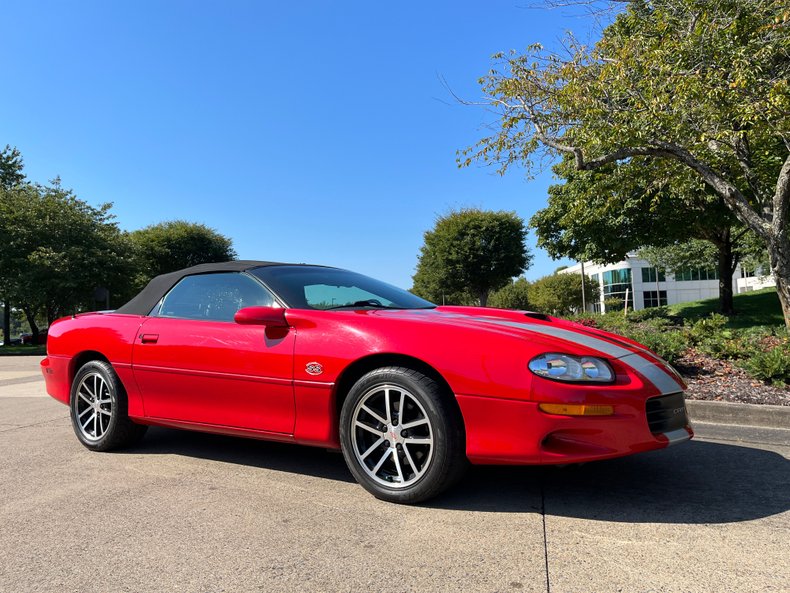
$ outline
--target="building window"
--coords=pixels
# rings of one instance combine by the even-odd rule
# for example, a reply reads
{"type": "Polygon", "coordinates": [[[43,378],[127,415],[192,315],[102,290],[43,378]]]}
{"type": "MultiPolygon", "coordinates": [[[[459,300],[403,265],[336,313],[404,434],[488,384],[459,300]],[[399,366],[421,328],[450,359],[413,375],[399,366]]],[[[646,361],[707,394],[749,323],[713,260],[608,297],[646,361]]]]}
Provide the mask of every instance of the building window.
{"type": "Polygon", "coordinates": [[[698,268],[686,268],[675,271],[675,281],[693,281],[718,280],[718,272],[712,269],[698,268]]]}
{"type": "Polygon", "coordinates": [[[644,291],[643,296],[644,308],[648,308],[661,306],[665,306],[668,304],[666,291],[644,291]]]}
{"type": "Polygon", "coordinates": [[[591,281],[595,283],[595,285],[596,285],[600,286],[600,278],[599,274],[595,273],[597,274],[591,274],[589,277],[591,281]]]}
{"type": "MultiPolygon", "coordinates": [[[[642,278],[642,283],[656,283],[656,268],[646,268],[641,268],[642,278]]],[[[664,270],[658,270],[658,281],[662,282],[666,281],[665,274],[664,270]]]]}
{"type": "Polygon", "coordinates": [[[626,295],[626,291],[630,291],[629,301],[633,301],[633,291],[631,285],[631,268],[612,270],[603,272],[603,292],[604,300],[617,299],[624,302],[626,295]]]}

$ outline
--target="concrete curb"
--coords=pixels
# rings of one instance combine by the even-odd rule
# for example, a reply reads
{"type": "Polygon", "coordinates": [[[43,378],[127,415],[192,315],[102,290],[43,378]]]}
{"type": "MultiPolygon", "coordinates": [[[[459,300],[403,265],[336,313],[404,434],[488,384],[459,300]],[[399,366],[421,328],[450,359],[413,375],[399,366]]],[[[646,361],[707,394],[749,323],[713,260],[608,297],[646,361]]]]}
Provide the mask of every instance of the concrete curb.
{"type": "Polygon", "coordinates": [[[745,426],[790,429],[790,406],[763,405],[686,399],[686,406],[692,421],[745,426]]]}

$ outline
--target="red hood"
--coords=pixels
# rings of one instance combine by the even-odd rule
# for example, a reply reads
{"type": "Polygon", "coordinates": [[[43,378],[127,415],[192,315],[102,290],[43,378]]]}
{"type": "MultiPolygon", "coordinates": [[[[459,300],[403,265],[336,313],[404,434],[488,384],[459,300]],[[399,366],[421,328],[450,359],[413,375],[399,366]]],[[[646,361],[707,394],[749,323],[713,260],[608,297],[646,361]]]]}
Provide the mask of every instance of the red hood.
{"type": "Polygon", "coordinates": [[[366,314],[385,317],[467,327],[525,337],[540,338],[546,341],[554,341],[558,340],[600,352],[611,358],[620,358],[634,353],[649,354],[651,358],[660,359],[655,353],[638,343],[621,336],[565,320],[537,313],[491,308],[448,306],[441,306],[434,309],[416,310],[366,310],[366,314]]]}

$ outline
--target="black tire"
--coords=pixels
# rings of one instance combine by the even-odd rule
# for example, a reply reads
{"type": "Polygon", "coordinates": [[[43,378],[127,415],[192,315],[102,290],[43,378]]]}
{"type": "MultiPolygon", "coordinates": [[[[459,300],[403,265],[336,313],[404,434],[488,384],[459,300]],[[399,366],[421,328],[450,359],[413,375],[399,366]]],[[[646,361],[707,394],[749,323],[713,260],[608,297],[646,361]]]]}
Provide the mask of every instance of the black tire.
{"type": "Polygon", "coordinates": [[[410,504],[426,501],[449,488],[461,478],[468,464],[465,454],[465,437],[462,418],[452,395],[433,379],[415,370],[401,367],[382,367],[362,376],[351,389],[342,406],[339,431],[342,451],[348,467],[358,482],[377,498],[390,502],[410,504]],[[367,427],[360,428],[358,422],[367,427]]]}
{"type": "Polygon", "coordinates": [[[107,362],[94,360],[88,362],[79,369],[72,384],[70,398],[70,415],[74,431],[79,441],[87,448],[94,451],[108,451],[132,445],[140,440],[147,430],[146,426],[133,423],[128,416],[127,396],[123,386],[111,365],[107,362]]]}

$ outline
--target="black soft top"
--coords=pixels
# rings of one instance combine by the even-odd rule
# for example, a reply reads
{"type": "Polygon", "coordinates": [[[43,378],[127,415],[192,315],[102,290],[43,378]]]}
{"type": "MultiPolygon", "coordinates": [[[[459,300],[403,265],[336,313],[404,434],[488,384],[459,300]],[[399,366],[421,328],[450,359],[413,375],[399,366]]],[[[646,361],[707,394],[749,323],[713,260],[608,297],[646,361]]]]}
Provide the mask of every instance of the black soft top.
{"type": "Polygon", "coordinates": [[[261,267],[284,265],[304,265],[302,264],[287,264],[276,262],[245,260],[234,260],[232,261],[201,264],[154,277],[141,292],[124,305],[115,311],[116,313],[136,315],[147,315],[169,290],[183,278],[191,275],[224,272],[240,272],[261,267]]]}

